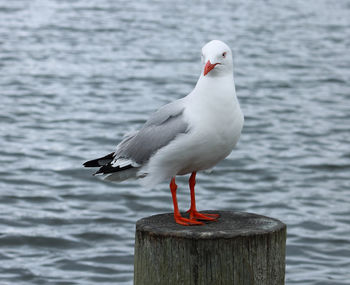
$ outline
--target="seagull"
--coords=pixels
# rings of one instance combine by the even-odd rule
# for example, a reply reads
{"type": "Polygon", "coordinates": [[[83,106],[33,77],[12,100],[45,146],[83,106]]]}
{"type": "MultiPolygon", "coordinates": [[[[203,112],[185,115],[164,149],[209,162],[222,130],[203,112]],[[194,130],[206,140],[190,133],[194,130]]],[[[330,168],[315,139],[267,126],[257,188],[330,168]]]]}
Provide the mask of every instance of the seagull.
{"type": "Polygon", "coordinates": [[[84,163],[84,167],[100,167],[95,174],[104,175],[106,180],[113,181],[121,181],[131,178],[139,178],[140,183],[150,188],[165,180],[170,181],[170,190],[172,195],[175,223],[186,226],[203,225],[203,221],[215,221],[219,218],[218,214],[201,213],[197,211],[195,197],[196,172],[211,169],[220,161],[229,155],[237,143],[243,127],[244,119],[236,94],[233,73],[233,61],[231,49],[224,42],[217,40],[212,40],[202,47],[202,71],[193,91],[186,96],[161,107],[158,111],[152,114],[140,130],[127,134],[117,146],[114,152],[107,155],[84,163]],[[190,174],[189,183],[191,202],[188,218],[182,216],[179,210],[176,196],[177,186],[174,178],[178,175],[185,175],[190,174]]]}

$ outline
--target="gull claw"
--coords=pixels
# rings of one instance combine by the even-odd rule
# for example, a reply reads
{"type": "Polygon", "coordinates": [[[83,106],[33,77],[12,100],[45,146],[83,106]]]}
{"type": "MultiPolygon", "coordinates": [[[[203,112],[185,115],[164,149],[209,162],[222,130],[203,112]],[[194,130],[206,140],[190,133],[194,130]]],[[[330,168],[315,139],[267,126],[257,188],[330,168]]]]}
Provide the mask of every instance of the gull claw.
{"type": "Polygon", "coordinates": [[[186,212],[190,214],[190,219],[194,219],[211,221],[217,221],[217,219],[221,216],[218,214],[200,213],[198,211],[194,210],[194,211],[190,209],[186,212]]]}
{"type": "Polygon", "coordinates": [[[197,219],[192,218],[188,219],[189,218],[185,218],[181,216],[174,216],[175,220],[175,222],[181,225],[190,226],[197,225],[201,225],[205,224],[201,222],[196,220],[197,219]]]}

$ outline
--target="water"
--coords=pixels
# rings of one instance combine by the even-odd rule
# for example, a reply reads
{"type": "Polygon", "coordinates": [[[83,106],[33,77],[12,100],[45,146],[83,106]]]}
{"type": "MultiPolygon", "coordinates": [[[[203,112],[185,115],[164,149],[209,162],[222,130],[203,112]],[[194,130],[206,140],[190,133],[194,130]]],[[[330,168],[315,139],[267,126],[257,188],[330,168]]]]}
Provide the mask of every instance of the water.
{"type": "MultiPolygon", "coordinates": [[[[172,211],[171,197],[166,182],[151,191],[142,188],[134,181],[121,184],[110,184],[91,176],[91,171],[81,167],[82,162],[110,152],[126,132],[138,128],[155,109],[190,92],[200,73],[200,47],[210,39],[222,39],[232,47],[234,54],[236,88],[246,120],[243,133],[237,149],[210,174],[203,173],[198,176],[197,197],[199,209],[239,210],[271,216],[283,220],[288,226],[286,284],[350,284],[350,197],[349,193],[350,147],[350,86],[350,5],[348,1],[270,1],[202,2],[178,1],[176,5],[170,1],[30,1],[2,1],[0,8],[0,160],[2,166],[0,172],[0,284],[132,284],[134,227],[136,221],[145,216],[172,211]]],[[[185,210],[189,204],[189,193],[185,177],[178,179],[180,208],[185,210]]]]}

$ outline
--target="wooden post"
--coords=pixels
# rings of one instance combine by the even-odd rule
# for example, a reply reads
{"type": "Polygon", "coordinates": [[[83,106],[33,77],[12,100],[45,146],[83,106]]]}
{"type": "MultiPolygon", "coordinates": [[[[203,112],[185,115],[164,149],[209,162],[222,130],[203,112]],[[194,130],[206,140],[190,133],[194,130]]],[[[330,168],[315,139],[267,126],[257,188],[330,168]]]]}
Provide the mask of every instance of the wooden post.
{"type": "Polygon", "coordinates": [[[172,214],[163,214],[144,218],[138,221],[136,225],[134,272],[134,285],[272,285],[284,285],[285,266],[286,225],[278,220],[263,216],[249,213],[225,211],[203,211],[208,213],[212,212],[219,213],[221,217],[217,222],[209,222],[203,226],[182,226],[175,223],[172,214]]]}

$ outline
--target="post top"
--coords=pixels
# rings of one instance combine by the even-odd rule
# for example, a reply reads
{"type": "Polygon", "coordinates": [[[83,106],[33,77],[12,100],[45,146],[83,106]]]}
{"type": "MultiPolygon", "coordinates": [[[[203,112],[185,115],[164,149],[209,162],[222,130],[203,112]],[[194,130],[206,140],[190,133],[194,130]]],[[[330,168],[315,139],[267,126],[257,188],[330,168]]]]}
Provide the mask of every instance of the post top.
{"type": "Polygon", "coordinates": [[[217,222],[205,222],[205,225],[197,226],[182,226],[175,223],[172,212],[170,213],[155,215],[141,219],[136,224],[137,231],[145,232],[150,235],[159,236],[164,236],[184,238],[195,239],[208,239],[231,238],[242,236],[250,236],[267,234],[284,229],[287,226],[279,220],[264,216],[245,212],[223,211],[202,211],[205,213],[217,213],[221,215],[217,222]]]}

